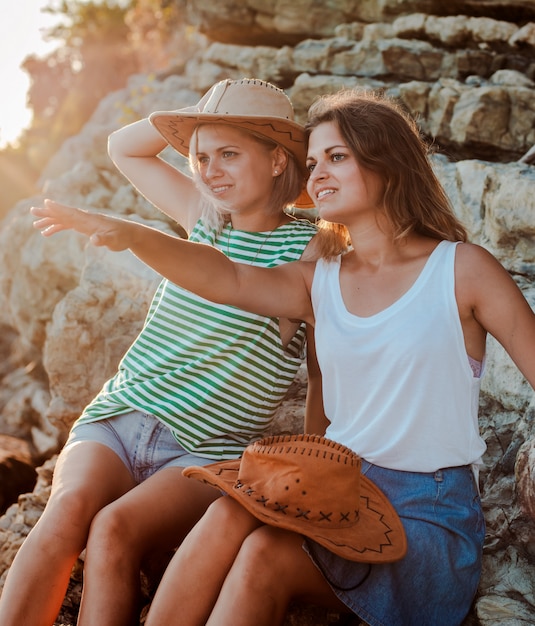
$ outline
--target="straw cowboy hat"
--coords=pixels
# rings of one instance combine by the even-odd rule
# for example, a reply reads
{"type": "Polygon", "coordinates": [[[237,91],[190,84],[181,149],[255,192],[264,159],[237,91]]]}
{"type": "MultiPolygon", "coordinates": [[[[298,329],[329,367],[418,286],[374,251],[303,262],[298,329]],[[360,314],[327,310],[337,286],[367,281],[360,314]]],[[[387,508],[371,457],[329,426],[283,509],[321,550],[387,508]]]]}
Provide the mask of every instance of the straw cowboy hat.
{"type": "MultiPolygon", "coordinates": [[[[196,106],[174,111],[156,111],[149,116],[150,121],[170,145],[183,155],[188,156],[191,137],[199,123],[220,123],[231,124],[265,137],[285,147],[294,157],[305,177],[306,148],[304,128],[294,120],[294,112],[290,100],[282,90],[267,82],[257,79],[226,80],[215,83],[196,106]]],[[[312,207],[313,203],[304,189],[301,195],[293,205],[302,208],[312,207]]]]}
{"type": "Polygon", "coordinates": [[[349,560],[371,563],[383,563],[396,561],[405,555],[407,546],[403,526],[396,512],[386,497],[374,483],[361,474],[359,457],[347,447],[317,435],[288,435],[269,437],[248,445],[241,459],[221,462],[201,467],[184,468],[183,474],[223,490],[263,523],[299,533],[313,540],[335,553],[349,560]]]}

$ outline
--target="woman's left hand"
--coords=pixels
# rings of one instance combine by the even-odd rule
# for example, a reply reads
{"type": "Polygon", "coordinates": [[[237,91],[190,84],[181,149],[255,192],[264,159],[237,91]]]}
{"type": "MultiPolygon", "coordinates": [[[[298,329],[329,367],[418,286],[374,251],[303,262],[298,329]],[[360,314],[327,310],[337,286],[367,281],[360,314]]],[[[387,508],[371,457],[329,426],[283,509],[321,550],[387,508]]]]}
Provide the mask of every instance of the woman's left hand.
{"type": "Polygon", "coordinates": [[[65,230],[74,230],[89,237],[91,243],[96,246],[105,246],[114,251],[126,250],[133,242],[133,236],[135,229],[135,224],[122,219],[106,215],[93,213],[62,204],[46,198],[42,207],[31,207],[30,212],[37,218],[34,222],[34,227],[40,230],[42,235],[46,237],[65,230]]]}

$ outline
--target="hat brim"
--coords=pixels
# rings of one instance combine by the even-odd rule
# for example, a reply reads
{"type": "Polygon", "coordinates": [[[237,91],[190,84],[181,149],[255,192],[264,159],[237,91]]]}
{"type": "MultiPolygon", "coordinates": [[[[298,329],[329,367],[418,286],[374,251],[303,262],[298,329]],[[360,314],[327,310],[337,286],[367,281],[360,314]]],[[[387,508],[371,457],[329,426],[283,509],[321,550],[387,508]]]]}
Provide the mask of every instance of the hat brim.
{"type": "MultiPolygon", "coordinates": [[[[282,145],[293,155],[302,171],[306,173],[306,158],[305,135],[303,127],[295,122],[281,118],[274,118],[262,116],[245,116],[210,114],[191,111],[180,111],[172,112],[156,111],[149,116],[149,121],[172,147],[184,156],[188,157],[191,137],[196,127],[201,123],[221,123],[227,125],[235,125],[272,140],[282,145]]],[[[296,208],[305,209],[314,207],[314,203],[304,187],[299,197],[293,204],[296,208]]]]}
{"type": "Polygon", "coordinates": [[[266,508],[261,500],[257,500],[252,493],[237,482],[240,465],[240,459],[216,463],[205,466],[191,466],[183,470],[183,476],[191,477],[224,491],[243,506],[249,512],[263,523],[299,533],[315,541],[337,555],[352,561],[371,563],[387,563],[399,560],[406,554],[407,544],[405,533],[401,522],[394,508],[384,494],[374,483],[364,476],[360,475],[360,501],[358,521],[351,527],[320,528],[316,525],[289,517],[266,508]]]}

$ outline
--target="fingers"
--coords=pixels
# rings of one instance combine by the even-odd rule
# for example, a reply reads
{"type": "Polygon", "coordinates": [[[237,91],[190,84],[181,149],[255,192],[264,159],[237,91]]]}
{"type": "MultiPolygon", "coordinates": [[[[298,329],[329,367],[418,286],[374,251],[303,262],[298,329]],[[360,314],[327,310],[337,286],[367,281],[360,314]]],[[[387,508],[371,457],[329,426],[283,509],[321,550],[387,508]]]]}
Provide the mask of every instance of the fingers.
{"type": "Polygon", "coordinates": [[[88,215],[87,211],[72,207],[47,199],[46,199],[42,206],[35,206],[30,209],[31,214],[37,218],[34,222],[34,227],[40,230],[44,236],[49,236],[61,231],[69,229],[74,229],[86,235],[90,235],[88,215]]]}
{"type": "Polygon", "coordinates": [[[48,237],[62,231],[72,229],[89,237],[91,245],[100,246],[105,246],[114,251],[125,250],[128,246],[129,240],[127,222],[111,216],[107,216],[64,205],[46,198],[42,206],[31,207],[30,213],[37,218],[32,225],[40,231],[43,236],[48,237]]]}
{"type": "Polygon", "coordinates": [[[31,213],[40,219],[33,220],[33,228],[40,230],[42,235],[47,237],[64,230],[70,228],[60,220],[49,215],[46,210],[44,210],[39,207],[31,207],[31,213]]]}
{"type": "Polygon", "coordinates": [[[44,207],[31,206],[30,212],[34,217],[43,218],[34,221],[34,225],[45,222],[46,220],[51,221],[49,216],[50,214],[48,210],[44,207]]]}
{"type": "Polygon", "coordinates": [[[35,206],[31,207],[30,212],[36,216],[54,216],[56,217],[72,215],[82,210],[61,204],[49,199],[45,199],[43,205],[44,206],[35,206]]]}
{"type": "Polygon", "coordinates": [[[33,222],[33,227],[41,231],[41,234],[46,237],[50,236],[65,229],[66,228],[55,222],[49,218],[42,218],[33,222]]]}

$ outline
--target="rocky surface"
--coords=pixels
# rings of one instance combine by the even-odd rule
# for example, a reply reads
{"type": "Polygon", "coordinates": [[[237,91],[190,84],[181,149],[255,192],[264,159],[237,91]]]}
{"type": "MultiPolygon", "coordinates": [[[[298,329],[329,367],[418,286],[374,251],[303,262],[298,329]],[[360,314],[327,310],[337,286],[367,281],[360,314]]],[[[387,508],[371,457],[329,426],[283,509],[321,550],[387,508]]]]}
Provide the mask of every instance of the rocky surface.
{"type": "Polygon", "coordinates": [[[5,512],[9,506],[17,501],[19,494],[31,491],[35,486],[37,475],[34,466],[34,462],[29,445],[25,440],[0,434],[0,515],[5,512]]]}
{"type": "MultiPolygon", "coordinates": [[[[134,75],[125,90],[107,96],[80,134],[66,141],[42,174],[43,196],[20,201],[0,225],[0,423],[0,432],[26,441],[39,465],[36,489],[20,497],[0,519],[0,589],[15,552],[39,516],[47,499],[55,456],[76,416],[105,380],[140,327],[158,277],[127,252],[119,254],[91,247],[76,234],[66,232],[46,240],[32,229],[28,208],[48,196],[70,204],[132,217],[170,231],[177,229],[133,190],[112,165],[106,153],[106,138],[114,129],[158,109],[172,109],[191,104],[218,79],[253,76],[274,82],[287,90],[302,121],[314,97],[343,87],[378,88],[402,99],[437,148],[433,163],[472,239],[489,249],[515,278],[531,305],[535,306],[535,167],[519,160],[535,145],[535,5],[531,0],[451,2],[416,0],[292,1],[228,0],[218,3],[186,1],[189,22],[198,29],[191,54],[184,56],[184,45],[170,63],[170,68],[181,67],[180,74],[134,75]]],[[[520,626],[535,623],[535,394],[500,346],[490,338],[480,409],[480,426],[488,447],[479,481],[488,525],[482,582],[467,624],[520,626]]],[[[302,426],[305,385],[302,371],[277,420],[277,430],[299,430],[302,426]]],[[[79,599],[82,560],[73,571],[70,590],[58,623],[73,624],[79,599]]],[[[291,611],[287,625],[307,626],[336,623],[337,616],[302,608],[291,611]]],[[[176,163],[176,154],[167,149],[165,157],[176,163]]]]}

